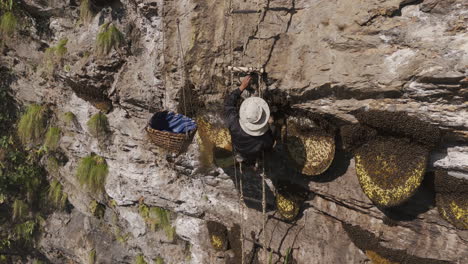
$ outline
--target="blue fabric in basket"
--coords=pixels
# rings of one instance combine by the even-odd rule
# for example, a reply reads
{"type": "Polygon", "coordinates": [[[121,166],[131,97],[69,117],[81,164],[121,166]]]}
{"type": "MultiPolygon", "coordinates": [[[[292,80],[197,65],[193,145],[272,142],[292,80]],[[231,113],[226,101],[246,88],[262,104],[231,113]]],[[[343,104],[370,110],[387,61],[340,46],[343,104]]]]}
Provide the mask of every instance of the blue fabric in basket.
{"type": "Polygon", "coordinates": [[[151,128],[162,131],[170,132],[175,133],[184,133],[189,132],[197,128],[196,122],[192,119],[181,114],[177,114],[173,112],[163,111],[165,112],[159,112],[153,115],[150,121],[151,128]]]}

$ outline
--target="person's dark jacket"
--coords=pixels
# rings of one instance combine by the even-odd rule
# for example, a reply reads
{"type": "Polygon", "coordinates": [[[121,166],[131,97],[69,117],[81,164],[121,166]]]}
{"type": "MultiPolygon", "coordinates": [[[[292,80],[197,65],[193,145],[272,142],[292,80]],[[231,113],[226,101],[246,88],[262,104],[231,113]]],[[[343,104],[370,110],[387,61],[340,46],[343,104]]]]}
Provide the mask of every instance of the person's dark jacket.
{"type": "Polygon", "coordinates": [[[243,158],[248,159],[254,159],[258,157],[262,154],[262,151],[267,151],[272,149],[274,144],[274,138],[271,130],[269,129],[266,133],[261,136],[252,136],[243,131],[239,123],[239,114],[237,108],[237,103],[240,98],[241,92],[238,88],[232,92],[225,98],[224,107],[225,120],[229,129],[231,136],[232,143],[234,151],[240,154],[243,158]]]}

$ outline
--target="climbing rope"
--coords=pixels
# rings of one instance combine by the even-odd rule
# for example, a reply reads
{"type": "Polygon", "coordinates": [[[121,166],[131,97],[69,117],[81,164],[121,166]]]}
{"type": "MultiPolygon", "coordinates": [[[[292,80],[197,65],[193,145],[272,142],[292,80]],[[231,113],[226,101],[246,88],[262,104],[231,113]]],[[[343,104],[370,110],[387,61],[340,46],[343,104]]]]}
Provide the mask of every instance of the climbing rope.
{"type": "Polygon", "coordinates": [[[167,1],[162,1],[162,16],[161,20],[162,29],[161,27],[162,39],[162,50],[163,62],[164,86],[165,84],[164,91],[164,108],[167,109],[168,109],[167,98],[168,98],[167,87],[166,83],[167,85],[166,59],[166,55],[165,57],[166,52],[165,37],[165,33],[164,31],[166,27],[165,26],[165,2],[167,1]]]}
{"type": "MultiPolygon", "coordinates": [[[[267,215],[266,214],[266,186],[265,161],[264,152],[262,152],[262,170],[261,174],[262,180],[262,204],[263,240],[264,256],[265,262],[267,262],[268,252],[266,245],[267,241],[266,228],[267,215]]],[[[244,264],[244,205],[243,182],[242,162],[239,162],[240,177],[239,178],[239,207],[241,218],[241,244],[242,256],[241,263],[244,264]]],[[[259,59],[258,60],[258,88],[259,96],[263,99],[263,81],[262,70],[263,56],[262,43],[258,37],[257,47],[259,59]]],[[[229,0],[229,6],[230,28],[231,28],[230,35],[230,51],[231,65],[234,65],[234,42],[233,37],[234,28],[233,9],[232,0],[229,0]]],[[[248,40],[245,41],[243,48],[243,52],[241,58],[242,65],[244,65],[244,57],[247,47],[248,40]]],[[[264,14],[264,9],[259,15],[257,25],[257,35],[259,30],[262,17],[264,14]]],[[[232,91],[234,87],[234,72],[231,71],[230,79],[232,91]]],[[[237,183],[237,162],[234,156],[235,178],[237,183]]],[[[260,10],[261,0],[256,1],[258,11],[260,10]]]]}
{"type": "Polygon", "coordinates": [[[263,233],[264,256],[265,262],[267,261],[267,253],[268,255],[267,249],[266,242],[267,244],[266,225],[267,218],[266,215],[266,198],[265,169],[265,163],[264,150],[262,153],[262,160],[263,158],[262,167],[262,207],[263,233]]]}
{"type": "MultiPolygon", "coordinates": [[[[243,183],[243,179],[242,162],[239,162],[240,177],[239,178],[239,186],[238,205],[239,213],[241,218],[240,229],[241,254],[241,264],[244,264],[245,259],[244,240],[244,206],[243,183]]],[[[234,65],[234,44],[233,37],[234,28],[233,9],[232,0],[229,0],[229,5],[230,31],[230,53],[231,65],[234,65]]],[[[233,152],[234,165],[235,173],[235,180],[237,185],[237,161],[235,157],[235,153],[233,152]]],[[[235,72],[231,71],[230,78],[230,82],[231,90],[235,89],[234,88],[234,73],[235,72]]]]}
{"type": "MultiPolygon", "coordinates": [[[[178,18],[177,18],[176,22],[177,24],[177,28],[178,40],[180,55],[182,63],[182,71],[180,75],[181,82],[182,96],[184,111],[184,115],[187,116],[187,112],[186,97],[185,93],[186,87],[186,78],[185,59],[185,55],[182,44],[182,40],[180,30],[180,25],[179,27],[180,22],[178,18]]],[[[185,131],[187,138],[189,135],[189,131],[187,130],[188,122],[185,122],[185,131]]],[[[191,103],[191,107],[193,110],[193,106],[191,103]]]]}

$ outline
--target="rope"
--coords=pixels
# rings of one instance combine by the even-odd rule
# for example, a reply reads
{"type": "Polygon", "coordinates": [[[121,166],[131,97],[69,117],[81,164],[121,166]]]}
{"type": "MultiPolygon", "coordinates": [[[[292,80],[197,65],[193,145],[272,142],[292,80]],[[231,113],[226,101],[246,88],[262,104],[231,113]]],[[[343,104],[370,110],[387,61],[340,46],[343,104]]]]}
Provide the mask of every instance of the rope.
{"type": "Polygon", "coordinates": [[[244,208],[244,204],[243,185],[243,177],[242,164],[240,161],[239,165],[240,169],[239,189],[240,187],[240,198],[239,198],[241,213],[241,258],[241,263],[244,264],[244,257],[245,259],[244,252],[244,208]]]}
{"type": "Polygon", "coordinates": [[[168,95],[167,90],[167,81],[166,62],[165,54],[166,52],[165,37],[165,33],[164,31],[166,27],[165,26],[165,0],[163,0],[162,3],[162,27],[161,31],[162,33],[162,45],[163,65],[164,83],[165,87],[164,104],[164,108],[166,109],[168,108],[167,99],[168,95]]]}
{"type": "Polygon", "coordinates": [[[266,213],[266,198],[265,169],[265,163],[264,150],[262,153],[263,164],[262,162],[262,207],[263,227],[263,238],[264,252],[264,256],[265,262],[267,262],[267,258],[268,252],[266,244],[267,243],[266,228],[266,220],[267,222],[266,213]]]}
{"type": "MultiPolygon", "coordinates": [[[[240,177],[239,178],[239,198],[238,203],[239,213],[241,218],[240,229],[241,253],[241,264],[244,264],[245,259],[244,240],[244,204],[243,183],[243,179],[242,162],[239,162],[240,177]]],[[[230,51],[231,65],[234,65],[234,44],[233,37],[234,28],[233,9],[232,0],[229,0],[229,8],[230,26],[231,30],[230,31],[230,51]]],[[[231,92],[234,88],[234,73],[232,70],[230,76],[230,80],[231,92]]],[[[237,162],[233,151],[236,185],[237,183],[237,162]]]]}
{"type": "MultiPolygon", "coordinates": [[[[177,25],[177,29],[180,54],[182,62],[182,68],[181,77],[180,75],[181,81],[182,97],[184,109],[184,115],[187,116],[186,95],[185,97],[186,82],[186,78],[185,73],[186,75],[185,64],[185,55],[182,44],[182,40],[180,30],[180,25],[179,27],[180,22],[178,17],[176,21],[177,25]]],[[[189,131],[187,130],[188,122],[185,122],[185,132],[187,137],[188,137],[189,131]]]]}

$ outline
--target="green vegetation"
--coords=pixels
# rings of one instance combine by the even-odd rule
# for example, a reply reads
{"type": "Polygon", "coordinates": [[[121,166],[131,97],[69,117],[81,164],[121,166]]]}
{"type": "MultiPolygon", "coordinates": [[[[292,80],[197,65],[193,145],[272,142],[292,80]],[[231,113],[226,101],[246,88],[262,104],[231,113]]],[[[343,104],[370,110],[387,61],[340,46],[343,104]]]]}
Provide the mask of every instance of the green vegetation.
{"type": "Polygon", "coordinates": [[[170,211],[163,208],[157,207],[149,207],[142,203],[139,207],[140,214],[153,232],[156,231],[158,226],[164,230],[166,234],[167,240],[174,240],[175,234],[175,228],[171,226],[170,219],[170,211]]]}
{"type": "MultiPolygon", "coordinates": [[[[18,109],[10,95],[10,85],[14,78],[10,70],[0,66],[0,202],[2,209],[0,215],[0,251],[5,257],[0,256],[0,262],[11,263],[21,262],[17,257],[19,251],[23,260],[32,259],[39,254],[35,247],[35,237],[44,218],[41,214],[47,214],[51,212],[51,208],[45,199],[48,185],[46,179],[44,170],[40,165],[41,156],[42,152],[35,149],[25,151],[17,133],[26,141],[36,140],[36,136],[45,134],[45,119],[42,115],[42,106],[31,106],[22,117],[19,124],[15,127],[18,109]]],[[[0,0],[0,5],[4,4],[5,0],[0,0]]],[[[0,7],[0,12],[5,12],[0,7]]]]}
{"type": "Polygon", "coordinates": [[[96,262],[96,251],[97,250],[93,249],[88,253],[88,263],[91,264],[95,264],[96,262]]]}
{"type": "Polygon", "coordinates": [[[47,160],[47,164],[46,165],[49,172],[50,173],[54,173],[58,172],[59,168],[59,161],[53,156],[48,156],[47,160]]]}
{"type": "Polygon", "coordinates": [[[102,25],[96,41],[96,51],[98,55],[107,55],[113,48],[117,49],[121,47],[124,41],[124,36],[114,25],[110,23],[105,23],[107,24],[102,25]]]}
{"type": "Polygon", "coordinates": [[[161,257],[159,256],[154,260],[155,264],[164,264],[164,259],[161,257]]]}
{"type": "Polygon", "coordinates": [[[108,120],[106,115],[100,112],[91,117],[89,121],[87,123],[89,133],[95,137],[98,138],[105,135],[109,133],[110,130],[108,120]]]}
{"type": "Polygon", "coordinates": [[[67,126],[68,125],[69,125],[73,123],[76,119],[76,117],[74,113],[72,112],[67,112],[63,114],[63,119],[67,126]]]}
{"type": "Polygon", "coordinates": [[[65,208],[67,201],[68,196],[67,194],[63,192],[63,187],[60,183],[60,182],[54,179],[50,182],[50,184],[48,192],[48,197],[51,201],[56,207],[61,209],[65,208]]]}
{"type": "Polygon", "coordinates": [[[10,12],[13,8],[14,1],[12,0],[0,0],[0,10],[10,10],[10,12]]]}
{"type": "Polygon", "coordinates": [[[90,189],[92,193],[99,193],[103,191],[105,182],[108,172],[108,167],[104,158],[94,154],[85,157],[81,159],[78,166],[76,175],[78,180],[82,186],[85,185],[90,189]]]}
{"type": "Polygon", "coordinates": [[[291,248],[288,248],[286,252],[285,258],[284,260],[284,264],[288,264],[290,262],[291,256],[291,248]]]}
{"type": "Polygon", "coordinates": [[[104,217],[106,208],[105,207],[105,206],[99,203],[95,200],[93,200],[89,205],[89,209],[90,211],[95,217],[100,219],[104,217]]]}
{"type": "Polygon", "coordinates": [[[50,127],[46,134],[45,139],[44,145],[48,151],[54,151],[58,148],[60,137],[61,130],[57,127],[50,127]]]}
{"type": "Polygon", "coordinates": [[[44,68],[46,73],[50,76],[52,76],[57,66],[57,65],[61,65],[63,57],[65,56],[68,51],[68,50],[66,46],[69,40],[65,38],[60,40],[56,46],[50,47],[46,49],[44,57],[44,64],[45,62],[44,68]]]}
{"type": "Polygon", "coordinates": [[[21,200],[18,199],[13,202],[13,220],[15,220],[22,219],[26,217],[29,211],[29,208],[27,204],[22,200],[21,200]]]}
{"type": "Polygon", "coordinates": [[[44,106],[33,104],[28,107],[26,111],[22,116],[19,122],[17,132],[18,130],[18,136],[21,142],[26,145],[26,144],[37,143],[41,138],[45,132],[46,124],[46,114],[47,108],[44,106]]]}
{"type": "Polygon", "coordinates": [[[137,255],[137,256],[135,260],[135,264],[147,264],[147,262],[145,260],[143,255],[141,254],[137,255]]]}
{"type": "Polygon", "coordinates": [[[126,243],[130,235],[128,234],[130,233],[122,234],[121,228],[117,227],[113,230],[115,230],[114,233],[116,240],[121,243],[124,244],[126,243]]]}
{"type": "Polygon", "coordinates": [[[16,17],[11,11],[4,13],[0,18],[0,31],[1,35],[6,36],[10,36],[14,34],[15,33],[18,26],[18,21],[16,17]]]}
{"type": "Polygon", "coordinates": [[[88,24],[93,18],[95,14],[94,13],[91,7],[91,5],[90,0],[81,0],[80,9],[80,18],[82,23],[84,24],[88,24]]]}
{"type": "Polygon", "coordinates": [[[21,239],[26,242],[31,242],[33,238],[33,235],[37,225],[35,221],[31,220],[22,223],[15,226],[15,234],[18,239],[21,239]]]}

